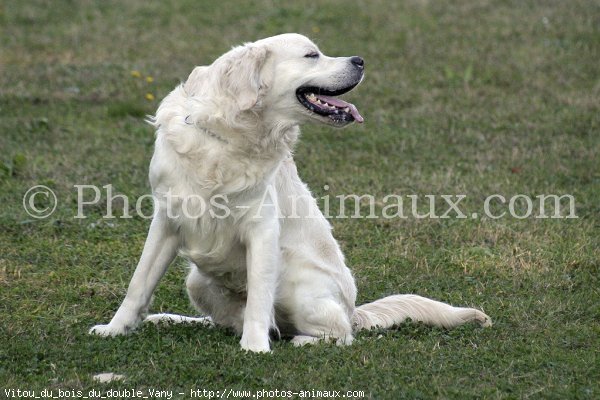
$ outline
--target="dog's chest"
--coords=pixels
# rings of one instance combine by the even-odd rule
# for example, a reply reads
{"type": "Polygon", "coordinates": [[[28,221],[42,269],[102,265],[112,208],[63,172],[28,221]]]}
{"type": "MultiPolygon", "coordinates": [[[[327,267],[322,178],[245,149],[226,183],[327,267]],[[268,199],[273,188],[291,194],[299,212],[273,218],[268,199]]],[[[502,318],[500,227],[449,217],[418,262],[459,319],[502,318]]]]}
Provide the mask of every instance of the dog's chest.
{"type": "Polygon", "coordinates": [[[205,215],[198,218],[185,218],[179,222],[180,244],[180,254],[192,261],[202,268],[205,266],[208,268],[213,265],[228,269],[238,269],[238,265],[225,266],[224,264],[238,264],[243,261],[241,258],[245,257],[245,248],[240,239],[236,222],[231,218],[216,218],[212,216],[205,215]]]}
{"type": "Polygon", "coordinates": [[[172,220],[177,226],[180,239],[180,255],[191,261],[205,274],[218,281],[224,286],[236,292],[241,292],[245,290],[246,280],[246,245],[243,239],[245,232],[261,205],[262,193],[266,190],[264,185],[248,189],[243,192],[224,195],[209,194],[198,189],[192,190],[188,187],[178,187],[178,201],[173,202],[173,206],[179,218],[172,220]]]}
{"type": "Polygon", "coordinates": [[[198,159],[191,157],[186,158],[174,157],[163,149],[157,140],[156,154],[151,165],[151,182],[161,208],[166,209],[174,229],[179,233],[179,254],[193,262],[205,274],[220,281],[224,286],[237,290],[246,286],[246,245],[242,239],[262,207],[262,202],[268,187],[272,186],[272,178],[277,165],[275,161],[266,162],[262,160],[252,163],[247,160],[233,160],[226,153],[221,157],[198,152],[198,159]]]}

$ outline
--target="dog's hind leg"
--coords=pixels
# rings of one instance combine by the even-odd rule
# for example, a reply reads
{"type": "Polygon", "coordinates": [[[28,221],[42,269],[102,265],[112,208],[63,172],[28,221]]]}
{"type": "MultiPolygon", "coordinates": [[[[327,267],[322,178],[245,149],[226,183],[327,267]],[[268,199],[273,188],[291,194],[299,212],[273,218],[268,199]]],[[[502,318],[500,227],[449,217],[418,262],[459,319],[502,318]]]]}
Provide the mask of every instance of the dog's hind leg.
{"type": "Polygon", "coordinates": [[[200,313],[210,316],[211,322],[216,325],[227,327],[234,329],[237,334],[242,334],[244,318],[245,300],[243,296],[228,289],[204,274],[192,263],[191,269],[187,277],[186,282],[187,291],[192,304],[200,313]]]}
{"type": "Polygon", "coordinates": [[[302,346],[308,344],[315,344],[321,341],[334,341],[339,345],[350,345],[353,340],[351,323],[347,314],[341,305],[331,299],[313,299],[308,302],[292,316],[293,322],[296,329],[299,334],[293,337],[291,342],[296,346],[302,346]]]}
{"type": "Polygon", "coordinates": [[[195,265],[191,263],[191,269],[186,280],[187,291],[192,305],[201,313],[209,316],[191,317],[177,314],[161,313],[149,315],[144,321],[156,324],[164,323],[171,324],[197,324],[209,327],[213,327],[216,325],[232,328],[239,334],[242,334],[244,302],[240,296],[232,293],[229,289],[223,287],[205,275],[201,273],[195,265]]]}

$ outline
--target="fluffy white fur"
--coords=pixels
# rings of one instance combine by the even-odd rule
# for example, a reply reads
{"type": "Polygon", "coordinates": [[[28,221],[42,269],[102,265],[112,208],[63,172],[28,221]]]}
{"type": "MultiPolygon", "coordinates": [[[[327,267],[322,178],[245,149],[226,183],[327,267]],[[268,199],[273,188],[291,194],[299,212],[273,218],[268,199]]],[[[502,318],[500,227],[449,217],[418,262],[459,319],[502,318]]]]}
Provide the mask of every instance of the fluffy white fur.
{"type": "MultiPolygon", "coordinates": [[[[312,343],[322,338],[331,338],[346,344],[351,343],[354,330],[373,327],[389,327],[408,319],[449,328],[471,321],[487,326],[491,325],[490,317],[473,308],[459,308],[414,295],[392,296],[355,308],[356,289],[354,280],[331,230],[308,189],[298,176],[292,153],[302,123],[317,122],[340,126],[350,123],[356,115],[340,120],[309,111],[297,98],[296,89],[303,87],[316,87],[334,91],[346,91],[358,84],[363,76],[362,59],[346,57],[334,58],[324,56],[310,40],[298,34],[284,34],[234,48],[210,65],[195,68],[185,83],[178,87],[163,100],[153,121],[157,129],[155,151],[150,166],[150,181],[158,204],[141,257],[122,304],[108,325],[97,325],[89,332],[106,336],[124,334],[135,328],[145,317],[153,292],[168,266],[178,253],[190,260],[191,267],[186,283],[191,302],[205,317],[195,318],[166,314],[150,316],[149,321],[195,322],[230,327],[241,335],[241,348],[262,353],[270,350],[269,333],[272,328],[294,336],[294,344],[312,343]],[[197,210],[183,200],[195,196],[209,202],[215,196],[226,197],[231,216],[217,219],[208,212],[193,218],[185,217],[197,210]],[[284,217],[293,215],[299,218],[278,218],[276,204],[284,217]]],[[[216,214],[223,213],[213,205],[216,214]]]]}

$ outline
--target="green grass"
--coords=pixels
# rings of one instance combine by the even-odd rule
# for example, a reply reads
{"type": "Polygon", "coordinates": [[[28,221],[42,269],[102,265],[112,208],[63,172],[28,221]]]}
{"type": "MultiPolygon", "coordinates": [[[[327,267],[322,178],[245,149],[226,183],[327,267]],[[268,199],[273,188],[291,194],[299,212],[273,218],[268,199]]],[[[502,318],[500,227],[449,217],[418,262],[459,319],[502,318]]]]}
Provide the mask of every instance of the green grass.
{"type": "MultiPolygon", "coordinates": [[[[123,388],[199,389],[364,390],[368,398],[599,398],[600,267],[600,8],[595,1],[544,2],[526,1],[444,1],[218,2],[10,1],[0,3],[0,391],[6,388],[80,390],[123,388]],[[494,328],[483,330],[468,325],[449,331],[408,323],[394,330],[361,332],[352,347],[325,345],[296,349],[286,341],[275,342],[273,355],[245,354],[239,350],[238,338],[225,331],[186,326],[144,328],[125,338],[102,339],[86,335],[91,325],[108,321],[120,303],[142,248],[149,221],[141,218],[102,220],[105,204],[86,208],[87,219],[76,220],[76,184],[113,185],[115,191],[135,197],[148,193],[147,169],[153,146],[153,132],[142,116],[153,113],[161,99],[197,65],[208,64],[232,45],[288,31],[308,34],[330,55],[360,55],[366,59],[367,76],[362,86],[349,97],[365,115],[366,124],[339,130],[307,125],[295,153],[301,176],[317,194],[371,193],[380,199],[387,194],[467,194],[462,208],[479,213],[487,195],[573,194],[579,219],[340,219],[331,221],[358,283],[360,304],[393,293],[417,293],[456,304],[481,307],[495,320],[494,328]],[[55,190],[60,204],[50,219],[34,220],[23,211],[22,198],[29,186],[44,184],[55,190]],[[126,376],[125,382],[101,385],[92,381],[93,374],[112,371],[126,376]]],[[[158,288],[152,310],[191,314],[183,285],[185,261],[177,260],[158,288]]]]}

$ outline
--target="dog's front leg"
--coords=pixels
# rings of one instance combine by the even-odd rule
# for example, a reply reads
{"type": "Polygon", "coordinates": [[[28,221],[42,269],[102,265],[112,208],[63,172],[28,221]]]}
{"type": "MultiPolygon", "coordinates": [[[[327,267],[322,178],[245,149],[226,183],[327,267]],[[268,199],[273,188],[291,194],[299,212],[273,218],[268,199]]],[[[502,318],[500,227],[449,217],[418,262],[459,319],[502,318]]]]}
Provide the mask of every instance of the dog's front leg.
{"type": "Polygon", "coordinates": [[[104,336],[114,336],[127,333],[135,328],[142,321],[143,315],[147,310],[153,293],[159,281],[174,258],[178,247],[178,236],[172,232],[165,215],[157,214],[152,221],[140,260],[136,268],[130,283],[124,300],[108,325],[97,325],[90,329],[89,333],[104,336]]]}
{"type": "Polygon", "coordinates": [[[269,221],[262,221],[256,224],[249,230],[246,243],[247,249],[247,299],[244,314],[243,332],[240,344],[242,349],[255,352],[270,352],[269,337],[269,330],[274,324],[274,300],[279,268],[279,230],[278,221],[274,218],[269,221]]]}

